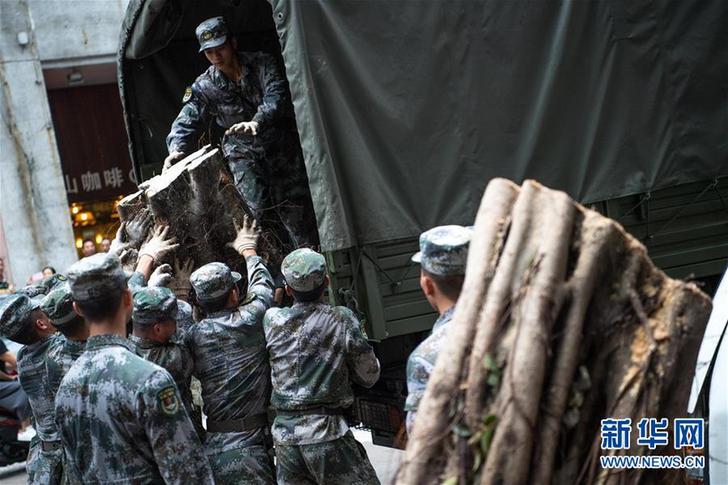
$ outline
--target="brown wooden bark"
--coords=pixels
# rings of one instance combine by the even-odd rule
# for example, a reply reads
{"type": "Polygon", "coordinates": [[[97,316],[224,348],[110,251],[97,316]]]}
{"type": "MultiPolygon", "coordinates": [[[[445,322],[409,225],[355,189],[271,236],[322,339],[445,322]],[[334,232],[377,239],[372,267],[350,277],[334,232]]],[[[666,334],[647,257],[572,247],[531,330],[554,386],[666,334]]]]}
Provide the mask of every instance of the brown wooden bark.
{"type": "MultiPolygon", "coordinates": [[[[157,223],[169,225],[180,246],[173,258],[180,262],[192,258],[195,268],[212,261],[220,261],[245,274],[244,260],[232,249],[225,245],[235,238],[235,223],[241,225],[244,215],[250,213],[243,199],[235,187],[224,159],[218,149],[211,149],[207,146],[177,163],[165,172],[146,181],[140,185],[140,192],[130,195],[120,202],[118,209],[122,221],[128,221],[140,210],[148,207],[157,223]]],[[[259,254],[274,260],[268,262],[276,264],[277,260],[269,256],[279,257],[282,249],[271,246],[270,239],[263,237],[259,247],[259,254]]]]}
{"type": "MultiPolygon", "coordinates": [[[[520,187],[498,178],[489,184],[478,212],[464,286],[449,332],[421,404],[396,483],[420,485],[458,477],[458,483],[615,483],[626,478],[628,483],[651,483],[669,478],[670,473],[606,473],[598,467],[600,420],[607,417],[630,417],[635,424],[643,417],[676,417],[684,415],[697,350],[710,310],[710,300],[692,284],[670,279],[651,263],[643,246],[613,221],[575,203],[564,194],[529,180],[520,187]],[[486,451],[480,438],[493,432],[486,451]]],[[[635,434],[629,455],[649,452],[635,445],[635,434]]],[[[660,454],[675,452],[665,447],[660,454]]]]}

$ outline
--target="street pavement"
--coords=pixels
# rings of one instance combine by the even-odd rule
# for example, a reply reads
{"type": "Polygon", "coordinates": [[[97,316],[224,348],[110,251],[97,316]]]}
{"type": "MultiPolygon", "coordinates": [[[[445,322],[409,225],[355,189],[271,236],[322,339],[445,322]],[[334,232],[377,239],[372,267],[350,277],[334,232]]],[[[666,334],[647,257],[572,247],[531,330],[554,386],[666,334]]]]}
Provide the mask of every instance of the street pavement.
{"type": "MultiPolygon", "coordinates": [[[[373,445],[371,441],[371,436],[369,432],[360,430],[354,430],[354,435],[364,446],[382,484],[383,485],[389,485],[393,484],[394,478],[402,456],[403,451],[381,446],[373,445]]],[[[0,485],[26,485],[27,475],[22,467],[19,471],[0,475],[0,485]]]]}

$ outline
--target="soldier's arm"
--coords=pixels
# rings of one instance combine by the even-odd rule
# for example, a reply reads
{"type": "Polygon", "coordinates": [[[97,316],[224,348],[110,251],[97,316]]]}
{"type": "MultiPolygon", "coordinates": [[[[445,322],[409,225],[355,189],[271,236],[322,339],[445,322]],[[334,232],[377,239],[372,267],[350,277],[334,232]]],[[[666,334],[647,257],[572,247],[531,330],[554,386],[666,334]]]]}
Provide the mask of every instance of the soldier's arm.
{"type": "Polygon", "coordinates": [[[185,154],[189,154],[197,150],[198,140],[202,131],[209,122],[209,112],[207,99],[201,91],[196,81],[186,92],[183,99],[186,99],[184,106],[172,124],[170,132],[167,137],[166,142],[169,154],[175,151],[185,154]]]}
{"type": "MultiPolygon", "coordinates": [[[[262,317],[266,310],[271,307],[273,300],[273,291],[274,283],[269,271],[265,265],[261,257],[256,255],[246,256],[246,263],[248,278],[248,294],[245,298],[241,298],[241,305],[249,309],[251,305],[255,306],[255,310],[260,313],[262,317]]],[[[258,321],[262,321],[261,317],[258,321]]]]}
{"type": "Polygon", "coordinates": [[[258,123],[263,128],[268,124],[272,122],[282,108],[287,94],[285,80],[274,58],[268,54],[260,55],[258,70],[259,79],[263,90],[263,97],[255,115],[252,120],[258,123]]]}
{"type": "Polygon", "coordinates": [[[411,433],[411,429],[415,419],[417,409],[426,389],[427,381],[432,370],[431,364],[420,356],[415,352],[408,357],[406,373],[407,375],[407,385],[408,393],[405,404],[405,411],[407,411],[406,425],[408,434],[411,433]]]}
{"type": "Polygon", "coordinates": [[[360,323],[352,311],[344,307],[337,307],[337,311],[341,313],[343,319],[346,326],[346,337],[347,365],[350,371],[350,377],[352,381],[365,387],[372,387],[380,377],[380,364],[373,350],[362,333],[360,323]]]}
{"type": "Polygon", "coordinates": [[[181,400],[178,390],[172,378],[166,370],[159,369],[149,377],[142,388],[139,400],[138,419],[143,425],[161,475],[167,484],[180,484],[193,483],[210,484],[214,483],[212,472],[194,427],[181,400]]]}

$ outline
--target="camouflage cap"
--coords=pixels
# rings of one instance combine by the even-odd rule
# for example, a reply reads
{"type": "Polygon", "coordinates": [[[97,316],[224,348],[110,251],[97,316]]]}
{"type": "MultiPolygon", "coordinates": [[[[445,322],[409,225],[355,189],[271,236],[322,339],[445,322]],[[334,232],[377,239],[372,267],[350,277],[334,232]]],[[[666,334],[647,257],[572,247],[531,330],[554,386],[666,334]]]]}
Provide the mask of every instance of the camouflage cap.
{"type": "Polygon", "coordinates": [[[74,301],[90,301],[102,298],[110,293],[127,288],[127,277],[117,256],[107,253],[99,253],[82,259],[71,266],[68,271],[68,279],[74,301]]]}
{"type": "Polygon", "coordinates": [[[29,285],[24,287],[17,290],[17,293],[23,294],[31,298],[35,298],[39,296],[42,297],[47,294],[48,290],[44,285],[40,284],[29,285]]]}
{"type": "Polygon", "coordinates": [[[0,295],[0,333],[6,337],[11,339],[23,331],[27,324],[31,321],[30,318],[33,311],[39,308],[37,303],[23,293],[16,293],[14,294],[0,295]]]}
{"type": "Polygon", "coordinates": [[[302,248],[293,251],[286,256],[282,262],[281,267],[281,271],[287,285],[292,289],[299,292],[307,292],[315,290],[323,285],[326,275],[326,263],[323,255],[308,248],[302,248]]]}
{"type": "Polygon", "coordinates": [[[176,319],[178,326],[184,329],[185,328],[189,327],[195,323],[193,312],[192,308],[190,304],[183,300],[177,300],[178,306],[177,314],[176,319]]]}
{"type": "Polygon", "coordinates": [[[65,284],[55,288],[44,297],[40,304],[40,308],[48,317],[56,327],[61,327],[79,316],[73,309],[73,301],[69,284],[65,284]]]}
{"type": "Polygon", "coordinates": [[[240,273],[231,270],[226,264],[218,262],[211,262],[199,268],[192,273],[190,277],[190,283],[195,292],[197,299],[202,302],[211,301],[225,296],[235,285],[241,278],[240,273]]]}
{"type": "Polygon", "coordinates": [[[46,278],[41,281],[40,285],[44,286],[47,290],[49,292],[59,286],[66,284],[68,280],[66,276],[60,273],[56,273],[46,278]]]}
{"type": "Polygon", "coordinates": [[[197,37],[200,45],[199,53],[206,49],[220,46],[226,42],[229,31],[225,21],[223,17],[219,16],[208,19],[199,24],[195,31],[197,37]]]}
{"type": "Polygon", "coordinates": [[[472,228],[455,225],[447,225],[433,228],[421,234],[419,239],[420,251],[412,256],[412,261],[421,264],[423,269],[432,274],[444,276],[464,275],[468,253],[468,249],[472,233],[472,228]]]}
{"type": "Polygon", "coordinates": [[[174,294],[170,289],[163,287],[143,287],[134,292],[133,299],[133,309],[132,320],[135,325],[152,325],[158,322],[166,320],[176,320],[178,309],[177,300],[174,294]]]}

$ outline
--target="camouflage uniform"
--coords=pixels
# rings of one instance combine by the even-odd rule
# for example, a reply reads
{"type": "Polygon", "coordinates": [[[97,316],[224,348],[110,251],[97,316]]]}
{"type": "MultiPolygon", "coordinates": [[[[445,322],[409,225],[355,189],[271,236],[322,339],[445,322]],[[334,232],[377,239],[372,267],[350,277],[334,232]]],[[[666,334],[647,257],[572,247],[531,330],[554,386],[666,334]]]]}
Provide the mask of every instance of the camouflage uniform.
{"type": "MultiPolygon", "coordinates": [[[[173,123],[166,141],[169,152],[176,151],[189,154],[197,150],[200,137],[214,119],[217,125],[225,130],[239,122],[256,121],[259,125],[257,135],[238,133],[223,136],[221,146],[233,176],[235,184],[258,221],[269,219],[267,211],[275,210],[286,227],[289,236],[297,246],[310,243],[309,231],[315,226],[301,149],[292,112],[292,106],[286,83],[274,58],[264,52],[238,52],[237,56],[244,76],[238,81],[233,81],[214,66],[210,66],[187,90],[183,98],[184,106],[173,123]]],[[[196,32],[201,45],[200,51],[221,45],[227,40],[228,30],[221,16],[201,22],[196,32]]]]}
{"type": "MultiPolygon", "coordinates": [[[[290,308],[276,308],[268,310],[263,323],[271,366],[273,390],[271,401],[277,412],[272,429],[273,438],[276,446],[278,484],[332,483],[370,484],[379,482],[363,447],[353,438],[343,411],[354,403],[351,381],[369,388],[379,379],[380,367],[373,350],[362,334],[358,320],[349,309],[320,302],[320,298],[309,302],[297,302],[290,308]]],[[[300,294],[315,293],[323,285],[326,272],[324,256],[308,249],[299,249],[288,255],[282,263],[282,271],[287,285],[300,294]]]]}
{"type": "MultiPolygon", "coordinates": [[[[71,292],[69,284],[63,284],[50,292],[41,302],[41,308],[50,319],[55,327],[62,332],[70,325],[85,325],[81,317],[74,311],[71,292]]],[[[55,395],[62,379],[73,363],[83,352],[85,348],[85,341],[73,340],[65,337],[62,345],[54,347],[48,354],[49,381],[53,395],[55,395]]]]}
{"type": "MultiPolygon", "coordinates": [[[[204,431],[202,427],[200,409],[193,405],[192,395],[190,386],[193,369],[192,353],[184,332],[179,328],[165,343],[133,335],[129,338],[136,348],[136,353],[145,359],[158,365],[168,371],[173,378],[180,393],[182,401],[200,437],[204,437],[204,431]]],[[[134,293],[134,300],[133,321],[135,325],[150,325],[165,320],[176,320],[179,310],[178,301],[169,288],[158,288],[141,288],[134,293]]]]}
{"type": "MultiPolygon", "coordinates": [[[[201,382],[204,411],[208,418],[205,446],[217,484],[243,483],[275,483],[274,467],[269,453],[270,445],[267,415],[270,397],[270,370],[265,349],[262,321],[265,311],[271,306],[273,281],[261,258],[257,256],[249,256],[246,261],[249,278],[248,294],[237,308],[212,313],[189,329],[189,336],[193,352],[195,365],[194,374],[201,382]]],[[[190,280],[198,300],[204,302],[226,297],[242,276],[221,263],[209,263],[192,273],[190,280]]]]}
{"type": "MultiPolygon", "coordinates": [[[[78,341],[58,336],[61,345],[50,345],[45,360],[47,381],[44,385],[48,385],[49,397],[48,407],[52,416],[55,441],[50,445],[39,442],[32,443],[31,456],[40,458],[38,462],[33,459],[29,461],[28,466],[29,481],[33,483],[66,483],[70,480],[65,471],[65,461],[59,434],[55,420],[54,400],[62,378],[85,349],[85,341],[78,341]]],[[[41,303],[41,309],[50,319],[56,328],[61,329],[80,318],[74,311],[70,291],[68,284],[62,284],[48,293],[41,303]]]]}
{"type": "MultiPolygon", "coordinates": [[[[472,229],[460,226],[451,225],[436,227],[421,234],[419,241],[421,250],[412,257],[413,261],[421,264],[422,268],[430,274],[442,276],[464,275],[472,229]]],[[[418,345],[409,357],[407,364],[407,380],[408,394],[405,405],[407,413],[406,424],[408,433],[411,433],[417,410],[426,388],[427,383],[434,368],[437,356],[445,340],[455,309],[454,305],[442,313],[434,324],[431,335],[418,345]]]]}
{"type": "MultiPolygon", "coordinates": [[[[56,425],[53,405],[55,396],[51,388],[49,377],[48,354],[63,345],[64,337],[57,335],[50,335],[34,343],[21,348],[17,356],[17,365],[20,383],[29,400],[32,409],[34,426],[37,434],[31,443],[27,464],[28,483],[49,484],[60,483],[63,472],[62,457],[62,450],[56,425]]],[[[0,317],[0,332],[12,340],[14,336],[22,332],[30,322],[32,312],[39,308],[38,300],[32,300],[23,294],[5,296],[0,317]]]]}
{"type": "MultiPolygon", "coordinates": [[[[55,408],[69,470],[77,480],[87,483],[213,483],[211,471],[202,453],[200,442],[183,405],[174,381],[167,371],[137,356],[131,343],[119,335],[98,335],[88,338],[85,352],[76,360],[63,379],[56,397],[55,408]]],[[[73,265],[69,271],[72,295],[76,302],[86,302],[126,288],[126,277],[116,256],[101,253],[81,260],[73,265]]]]}

